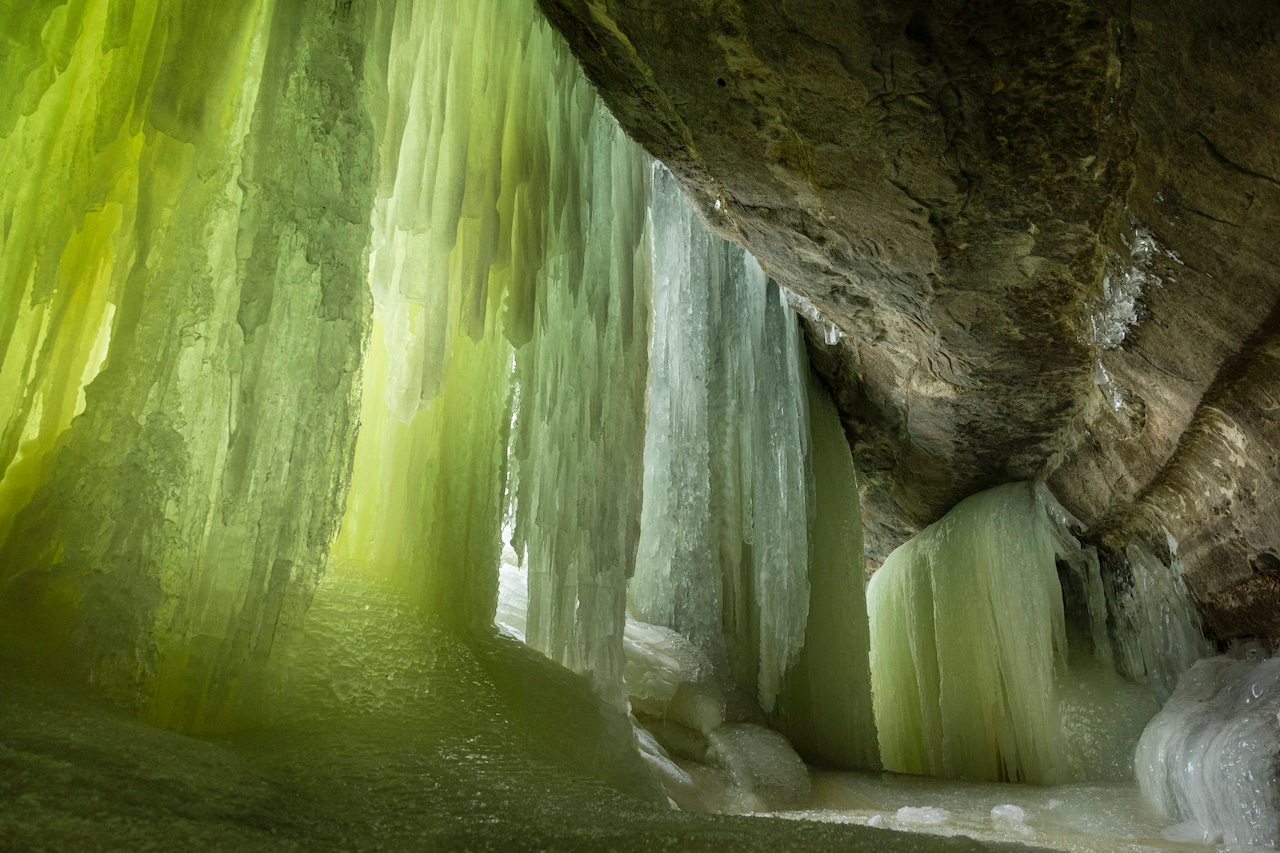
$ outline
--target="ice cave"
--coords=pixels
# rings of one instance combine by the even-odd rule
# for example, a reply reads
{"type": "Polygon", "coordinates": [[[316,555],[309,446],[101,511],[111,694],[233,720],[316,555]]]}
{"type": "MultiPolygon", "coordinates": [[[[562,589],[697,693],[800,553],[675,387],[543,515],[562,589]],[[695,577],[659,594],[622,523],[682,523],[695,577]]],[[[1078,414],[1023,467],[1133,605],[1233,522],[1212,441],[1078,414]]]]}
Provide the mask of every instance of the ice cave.
{"type": "Polygon", "coordinates": [[[684,0],[0,0],[0,850],[864,850],[1258,851],[1280,848],[1280,15],[1273,0],[684,0]]]}

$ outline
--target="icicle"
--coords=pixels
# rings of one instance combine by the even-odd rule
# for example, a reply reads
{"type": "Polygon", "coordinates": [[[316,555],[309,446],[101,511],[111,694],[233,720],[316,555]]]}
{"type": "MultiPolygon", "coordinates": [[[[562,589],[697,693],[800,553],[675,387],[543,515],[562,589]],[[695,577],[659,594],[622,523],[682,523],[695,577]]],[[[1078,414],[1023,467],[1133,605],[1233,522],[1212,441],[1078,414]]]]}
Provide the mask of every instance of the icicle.
{"type": "Polygon", "coordinates": [[[1131,577],[1131,583],[1125,583],[1123,578],[1114,578],[1110,590],[1115,621],[1119,670],[1132,680],[1151,680],[1157,700],[1162,704],[1172,694],[1180,676],[1198,660],[1213,653],[1212,647],[1204,638],[1198,614],[1182,579],[1182,564],[1177,558],[1177,543],[1168,536],[1166,546],[1173,558],[1167,567],[1138,539],[1131,540],[1125,552],[1131,577]]]}
{"type": "MultiPolygon", "coordinates": [[[[670,173],[655,163],[651,208],[654,254],[654,331],[651,345],[648,417],[644,462],[644,494],[639,551],[628,594],[631,607],[639,620],[670,627],[689,638],[723,669],[727,662],[721,623],[721,568],[715,540],[718,525],[712,515],[712,439],[713,348],[720,340],[712,323],[720,318],[719,303],[727,275],[725,251],[701,225],[670,173]]],[[[734,374],[713,390],[720,389],[742,378],[734,374]]],[[[726,520],[740,529],[741,510],[735,506],[738,517],[726,520]]]]}
{"type": "Polygon", "coordinates": [[[658,166],[654,178],[655,317],[645,461],[645,496],[637,570],[629,591],[630,605],[639,618],[676,629],[758,694],[762,707],[772,709],[782,678],[802,648],[808,609],[808,454],[807,365],[795,320],[753,258],[708,234],[666,170],[658,166]]]}
{"type": "Polygon", "coordinates": [[[836,410],[823,388],[810,381],[809,398],[815,508],[811,532],[809,567],[810,597],[804,649],[786,675],[778,701],[777,726],[806,757],[821,765],[848,768],[879,769],[880,761],[870,688],[869,633],[858,483],[848,440],[836,410]]]}
{"type": "Polygon", "coordinates": [[[551,137],[552,186],[567,188],[564,195],[553,195],[551,209],[563,217],[546,236],[551,257],[533,339],[516,354],[521,403],[515,424],[516,533],[527,549],[530,584],[529,643],[559,662],[590,676],[601,695],[624,707],[622,636],[625,618],[627,580],[634,568],[640,519],[650,294],[646,216],[648,158],[626,137],[578,71],[564,86],[565,115],[561,132],[551,137]]]}

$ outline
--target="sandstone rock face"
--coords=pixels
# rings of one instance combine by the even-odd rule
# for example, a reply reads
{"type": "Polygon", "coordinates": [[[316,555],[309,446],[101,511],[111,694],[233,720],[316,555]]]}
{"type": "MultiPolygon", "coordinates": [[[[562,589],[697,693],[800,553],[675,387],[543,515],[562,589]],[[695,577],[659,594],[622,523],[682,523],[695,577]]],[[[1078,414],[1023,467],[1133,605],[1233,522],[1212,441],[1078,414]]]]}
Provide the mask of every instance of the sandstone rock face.
{"type": "Polygon", "coordinates": [[[809,342],[813,364],[834,393],[859,465],[868,551],[874,566],[900,542],[974,490],[1040,475],[1089,528],[1088,538],[1115,554],[1134,536],[1158,545],[1166,530],[1179,542],[1189,584],[1215,636],[1280,635],[1280,251],[1280,17],[1272,3],[1139,0],[1120,2],[941,0],[912,4],[831,0],[539,0],[626,129],[674,171],[712,227],[749,248],[781,284],[810,300],[844,335],[831,347],[816,329],[809,342]]]}

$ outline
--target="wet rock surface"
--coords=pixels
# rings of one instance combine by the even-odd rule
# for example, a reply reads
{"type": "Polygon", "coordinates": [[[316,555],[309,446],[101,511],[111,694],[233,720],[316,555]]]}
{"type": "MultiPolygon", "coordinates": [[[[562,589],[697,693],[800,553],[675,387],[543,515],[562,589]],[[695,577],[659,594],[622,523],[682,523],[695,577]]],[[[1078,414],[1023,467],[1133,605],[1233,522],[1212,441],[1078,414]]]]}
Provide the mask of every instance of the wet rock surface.
{"type": "Polygon", "coordinates": [[[859,464],[867,545],[872,564],[966,495],[996,483],[1041,475],[1089,529],[1086,537],[1116,554],[1135,536],[1154,545],[1172,533],[1209,631],[1217,637],[1280,634],[1280,482],[1275,449],[1280,442],[1276,228],[1280,214],[1280,16],[1271,2],[1084,3],[1049,0],[1012,4],[957,0],[914,4],[762,1],[675,3],[658,0],[540,0],[625,128],[675,172],[711,226],[749,248],[782,284],[812,301],[845,335],[831,347],[816,328],[810,338],[812,363],[834,394],[859,464]]]}

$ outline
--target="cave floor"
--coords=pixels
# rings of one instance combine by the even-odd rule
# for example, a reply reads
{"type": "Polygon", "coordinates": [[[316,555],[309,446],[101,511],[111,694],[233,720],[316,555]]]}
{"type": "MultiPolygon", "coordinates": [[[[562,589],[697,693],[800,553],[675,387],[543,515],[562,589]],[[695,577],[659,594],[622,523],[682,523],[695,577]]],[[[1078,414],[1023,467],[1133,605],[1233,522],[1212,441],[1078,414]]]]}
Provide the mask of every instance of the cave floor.
{"type": "Polygon", "coordinates": [[[190,737],[154,728],[68,688],[44,684],[6,665],[0,675],[0,850],[198,850],[202,851],[373,850],[805,850],[948,851],[1018,849],[960,838],[936,838],[833,823],[679,813],[632,798],[507,745],[497,732],[482,730],[467,737],[450,726],[406,726],[401,718],[380,721],[373,717],[293,724],[227,737],[190,737]]]}
{"type": "Polygon", "coordinates": [[[768,817],[683,813],[624,794],[580,772],[564,756],[583,742],[581,708],[549,669],[531,682],[509,676],[522,667],[553,666],[520,644],[498,639],[479,644],[428,631],[394,596],[339,572],[322,583],[297,644],[281,648],[282,673],[270,720],[236,735],[196,738],[157,729],[74,688],[34,677],[0,652],[0,851],[124,850],[276,851],[309,850],[760,850],[948,851],[1032,849],[1010,841],[1073,851],[1212,850],[1162,840],[1167,822],[1144,807],[1133,786],[1071,786],[1057,789],[968,784],[883,774],[813,773],[814,791],[803,810],[768,817]],[[991,808],[1000,803],[1023,807],[1033,829],[992,826],[991,808]],[[946,808],[946,824],[930,824],[927,811],[901,822],[900,808],[946,808]]]}

